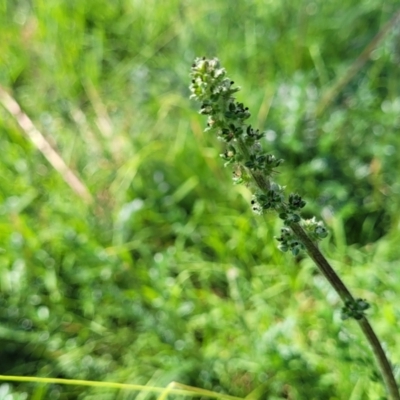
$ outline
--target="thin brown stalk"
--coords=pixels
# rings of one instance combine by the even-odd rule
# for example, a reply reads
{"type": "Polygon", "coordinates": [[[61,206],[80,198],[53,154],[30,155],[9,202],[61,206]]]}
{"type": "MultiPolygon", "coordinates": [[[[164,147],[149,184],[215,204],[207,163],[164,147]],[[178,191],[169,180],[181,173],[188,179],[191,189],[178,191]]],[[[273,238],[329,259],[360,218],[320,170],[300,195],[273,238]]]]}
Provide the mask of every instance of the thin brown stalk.
{"type": "MultiPolygon", "coordinates": [[[[345,319],[354,318],[359,324],[363,333],[371,347],[386,385],[387,390],[392,400],[400,400],[399,389],[395,380],[391,365],[384,351],[380,342],[365,316],[364,312],[369,306],[365,300],[354,298],[349,290],[320,251],[314,241],[320,240],[326,236],[326,229],[315,218],[308,220],[303,226],[299,223],[301,219],[298,212],[306,203],[295,193],[290,193],[287,204],[283,199],[282,187],[270,181],[271,175],[280,164],[282,160],[277,160],[273,155],[263,152],[258,139],[260,135],[249,125],[244,122],[250,115],[248,108],[241,103],[237,102],[232,95],[240,89],[231,86],[235,83],[227,78],[225,69],[221,68],[218,59],[197,58],[192,66],[192,83],[190,87],[192,96],[202,103],[200,113],[208,115],[207,131],[212,130],[217,133],[217,137],[229,144],[226,152],[221,155],[228,165],[236,161],[235,169],[239,165],[240,171],[244,173],[244,179],[252,178],[258,188],[255,192],[252,209],[258,212],[274,209],[284,221],[286,226],[281,229],[280,246],[282,251],[290,250],[295,255],[304,248],[322,274],[328,281],[344,303],[342,314],[345,319]]],[[[393,21],[376,37],[375,42],[371,48],[377,44],[392,25],[393,21]]],[[[366,56],[362,56],[355,64],[354,71],[360,66],[366,56]]],[[[400,13],[394,17],[394,22],[399,17],[400,13]]],[[[364,54],[369,54],[371,49],[367,49],[364,54]]],[[[348,73],[347,80],[352,76],[348,73]]]]}
{"type": "MultiPolygon", "coordinates": [[[[306,233],[298,223],[290,225],[293,231],[304,245],[309,256],[315,263],[320,271],[329,282],[344,302],[349,300],[354,302],[355,300],[351,293],[318,248],[310,239],[306,233]]],[[[385,353],[377,336],[369,323],[368,319],[365,316],[357,321],[370,345],[375,356],[385,382],[388,391],[393,400],[400,400],[400,395],[398,387],[394,377],[391,365],[385,353]]]]}
{"type": "Polygon", "coordinates": [[[62,177],[72,190],[87,203],[91,203],[93,200],[91,195],[88,189],[75,173],[70,169],[62,158],[51,146],[44,136],[35,126],[32,121],[21,109],[21,108],[14,98],[9,95],[1,86],[0,89],[0,102],[3,106],[14,118],[25,134],[35,146],[43,155],[53,167],[62,177]]]}
{"type": "Polygon", "coordinates": [[[322,114],[339,93],[351,80],[369,59],[371,54],[383,40],[400,19],[400,11],[398,11],[382,28],[366,47],[355,61],[350,66],[346,72],[338,78],[334,84],[324,93],[318,104],[315,114],[316,118],[322,114]]]}

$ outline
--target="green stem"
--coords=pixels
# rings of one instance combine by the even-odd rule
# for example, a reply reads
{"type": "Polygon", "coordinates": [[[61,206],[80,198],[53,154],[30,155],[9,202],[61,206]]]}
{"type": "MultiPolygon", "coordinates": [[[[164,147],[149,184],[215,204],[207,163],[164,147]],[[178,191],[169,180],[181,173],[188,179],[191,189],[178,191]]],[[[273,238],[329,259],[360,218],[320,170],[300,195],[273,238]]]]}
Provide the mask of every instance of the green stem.
{"type": "Polygon", "coordinates": [[[314,243],[308,236],[302,227],[297,223],[293,223],[290,227],[305,247],[307,252],[310,257],[315,263],[321,272],[329,282],[344,302],[349,300],[354,302],[354,298],[343,282],[314,243]]]}
{"type": "MultiPolygon", "coordinates": [[[[255,181],[258,187],[264,192],[268,191],[270,188],[270,183],[269,179],[266,178],[261,171],[257,171],[249,170],[249,172],[255,181]]],[[[238,138],[237,141],[240,151],[244,157],[247,161],[250,157],[250,153],[248,150],[246,145],[242,139],[238,138]]]]}

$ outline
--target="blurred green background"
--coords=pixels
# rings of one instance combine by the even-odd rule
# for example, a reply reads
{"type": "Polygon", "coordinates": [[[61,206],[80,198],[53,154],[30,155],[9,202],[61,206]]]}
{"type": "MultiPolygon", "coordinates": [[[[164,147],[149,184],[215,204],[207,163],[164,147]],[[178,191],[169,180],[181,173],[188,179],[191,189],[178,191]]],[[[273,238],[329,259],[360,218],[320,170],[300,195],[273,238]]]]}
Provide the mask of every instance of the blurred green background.
{"type": "MultiPolygon", "coordinates": [[[[399,177],[400,77],[400,23],[395,24],[356,75],[315,115],[325,93],[336,84],[400,6],[397,0],[304,0],[196,1],[84,0],[1,0],[0,5],[0,82],[90,191],[94,202],[88,203],[77,196],[20,129],[15,117],[0,107],[0,374],[83,379],[164,386],[173,381],[251,399],[384,399],[385,394],[371,354],[355,322],[340,320],[340,301],[307,258],[295,259],[276,250],[275,238],[281,223],[271,216],[254,217],[249,206],[250,193],[245,187],[232,186],[230,174],[218,157],[222,145],[201,132],[206,123],[188,97],[190,66],[196,56],[217,56],[242,90],[237,97],[251,108],[253,125],[267,132],[264,145],[285,162],[277,179],[309,201],[305,214],[323,216],[332,233],[322,249],[356,295],[373,303],[369,316],[393,362],[400,363],[399,297],[400,285],[399,177]]],[[[0,400],[45,399],[154,399],[149,393],[71,386],[0,382],[0,400]]]]}

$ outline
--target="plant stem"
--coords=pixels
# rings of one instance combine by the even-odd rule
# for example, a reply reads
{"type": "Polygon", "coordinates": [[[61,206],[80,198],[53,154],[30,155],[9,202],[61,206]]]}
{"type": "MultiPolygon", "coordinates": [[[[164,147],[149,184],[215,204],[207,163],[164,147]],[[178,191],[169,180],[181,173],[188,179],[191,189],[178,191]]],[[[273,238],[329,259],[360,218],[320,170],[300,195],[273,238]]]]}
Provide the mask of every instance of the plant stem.
{"type": "MultiPolygon", "coordinates": [[[[365,316],[364,311],[368,308],[368,304],[362,299],[355,299],[314,242],[315,238],[320,239],[326,236],[325,231],[309,230],[310,225],[299,225],[300,217],[295,211],[305,206],[300,196],[292,193],[289,197],[289,204],[284,202],[279,185],[277,189],[270,179],[275,167],[279,166],[281,160],[274,159],[272,155],[260,154],[258,144],[258,132],[244,122],[250,115],[248,108],[241,103],[236,102],[232,94],[240,90],[231,86],[235,83],[227,78],[225,69],[221,68],[217,58],[207,60],[205,57],[196,59],[192,67],[192,96],[202,103],[200,113],[208,116],[208,130],[214,130],[219,138],[230,144],[229,151],[221,156],[230,164],[233,160],[240,167],[246,178],[252,178],[262,195],[259,205],[261,209],[275,209],[290,229],[284,228],[280,240],[283,251],[287,251],[291,248],[292,253],[296,254],[303,247],[345,304],[343,311],[346,318],[352,317],[357,320],[372,349],[392,400],[400,400],[399,388],[396,383],[390,363],[382,347],[380,342],[365,316]],[[237,152],[240,157],[234,156],[237,152]],[[246,160],[242,165],[241,160],[246,160]]],[[[322,228],[317,224],[316,229],[322,228]]]]}
{"type": "MultiPolygon", "coordinates": [[[[313,241],[309,237],[302,227],[297,223],[293,223],[289,226],[305,247],[307,253],[317,266],[320,271],[337,293],[343,302],[349,301],[354,302],[355,300],[351,293],[344,283],[340,278],[313,241]]],[[[365,316],[357,320],[360,327],[370,345],[375,356],[380,370],[385,382],[388,391],[393,400],[400,400],[400,395],[398,387],[393,374],[392,368],[379,340],[369,322],[367,318],[365,316]]],[[[257,171],[250,171],[253,178],[260,189],[265,192],[270,188],[270,181],[257,171]]],[[[238,146],[244,157],[247,159],[249,158],[249,152],[244,142],[238,138],[238,146]]]]}
{"type": "MultiPolygon", "coordinates": [[[[306,248],[307,253],[314,262],[322,274],[328,281],[342,300],[344,302],[348,301],[355,302],[355,299],[328,261],[304,230],[298,223],[294,223],[289,226],[306,248]]],[[[400,400],[400,396],[399,389],[393,374],[392,368],[379,340],[367,319],[364,315],[362,318],[357,320],[360,327],[371,347],[379,366],[388,391],[393,400],[400,400]]],[[[252,172],[251,174],[259,188],[264,192],[270,188],[270,182],[263,175],[252,172]]],[[[238,139],[238,145],[243,155],[248,159],[249,153],[245,144],[241,139],[238,139]]]]}
{"type": "MultiPolygon", "coordinates": [[[[340,278],[313,241],[309,237],[302,227],[297,223],[293,223],[289,226],[306,248],[307,253],[317,266],[320,271],[329,282],[339,296],[344,302],[349,301],[354,302],[355,300],[351,293],[344,283],[340,278]]],[[[388,391],[393,400],[400,400],[400,396],[399,389],[395,380],[390,363],[383,349],[379,340],[369,322],[364,315],[361,319],[357,320],[365,336],[369,343],[376,358],[377,362],[382,374],[388,391]]],[[[251,171],[251,174],[257,185],[263,192],[267,191],[270,186],[270,181],[257,171],[251,171]]],[[[244,157],[247,159],[249,158],[249,152],[243,140],[238,139],[238,146],[244,157]]]]}
{"type": "MultiPolygon", "coordinates": [[[[261,171],[249,171],[254,180],[259,188],[264,192],[268,191],[270,187],[270,183],[269,179],[266,178],[261,171]]],[[[249,159],[250,153],[247,148],[246,145],[242,139],[238,138],[237,141],[240,151],[245,158],[245,159],[249,159]]]]}
{"type": "MultiPolygon", "coordinates": [[[[293,223],[289,226],[304,246],[308,254],[315,264],[345,304],[347,300],[354,303],[355,299],[346,286],[313,241],[309,237],[302,227],[297,223],[293,223]]],[[[400,400],[400,395],[398,386],[394,377],[392,368],[379,340],[367,319],[364,315],[362,318],[357,320],[360,327],[371,347],[386,385],[388,391],[393,400],[400,400]]],[[[258,171],[250,171],[251,175],[259,188],[265,193],[271,187],[269,179],[258,171]]],[[[250,154],[242,138],[237,139],[238,146],[243,156],[248,159],[250,154]]]]}
{"type": "MultiPolygon", "coordinates": [[[[293,223],[291,228],[304,245],[309,256],[315,263],[320,271],[329,282],[344,302],[348,300],[354,301],[354,298],[343,282],[323,255],[315,244],[310,239],[307,234],[298,223],[293,223]]],[[[400,400],[400,396],[399,389],[395,380],[390,363],[383,349],[379,340],[369,322],[367,318],[364,315],[361,319],[357,320],[364,334],[370,345],[375,356],[384,379],[388,391],[393,400],[400,400]]]]}
{"type": "Polygon", "coordinates": [[[290,227],[305,247],[307,252],[310,257],[315,263],[321,272],[329,282],[344,302],[348,300],[354,300],[353,296],[342,281],[323,255],[318,248],[311,240],[301,226],[297,223],[293,223],[290,227]]]}
{"type": "Polygon", "coordinates": [[[379,340],[369,322],[367,318],[363,317],[362,319],[357,321],[359,324],[373,351],[380,368],[388,390],[392,399],[396,400],[400,399],[399,389],[395,380],[393,373],[392,368],[388,359],[383,349],[379,340]]]}

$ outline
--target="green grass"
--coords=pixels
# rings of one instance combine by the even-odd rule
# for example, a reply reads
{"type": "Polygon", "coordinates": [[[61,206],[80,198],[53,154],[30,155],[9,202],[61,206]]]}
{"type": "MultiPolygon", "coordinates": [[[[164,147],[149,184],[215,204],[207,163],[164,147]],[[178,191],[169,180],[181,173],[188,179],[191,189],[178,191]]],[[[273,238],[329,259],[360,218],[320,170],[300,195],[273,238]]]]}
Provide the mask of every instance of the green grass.
{"type": "MultiPolygon", "coordinates": [[[[274,238],[279,222],[270,217],[254,217],[249,206],[250,195],[245,187],[232,187],[229,170],[224,171],[214,139],[203,134],[204,121],[188,98],[189,70],[195,56],[218,56],[242,89],[239,97],[251,107],[253,124],[269,132],[267,143],[276,155],[286,159],[281,176],[309,202],[306,214],[322,214],[333,234],[324,251],[357,297],[364,297],[374,305],[369,314],[394,363],[400,363],[397,294],[400,290],[398,193],[400,102],[398,28],[393,29],[368,61],[316,119],[313,112],[324,94],[340,79],[371,40],[396,11],[397,1],[262,1],[239,2],[234,7],[223,1],[54,1],[0,1],[0,85],[10,93],[72,170],[78,174],[95,200],[89,204],[79,197],[28,139],[13,116],[0,106],[0,374],[94,380],[165,387],[172,381],[242,397],[253,393],[253,399],[379,399],[385,395],[370,352],[355,324],[340,321],[340,302],[307,259],[294,259],[277,251],[274,238]]],[[[0,399],[147,399],[149,394],[112,389],[0,382],[0,399]]]]}

